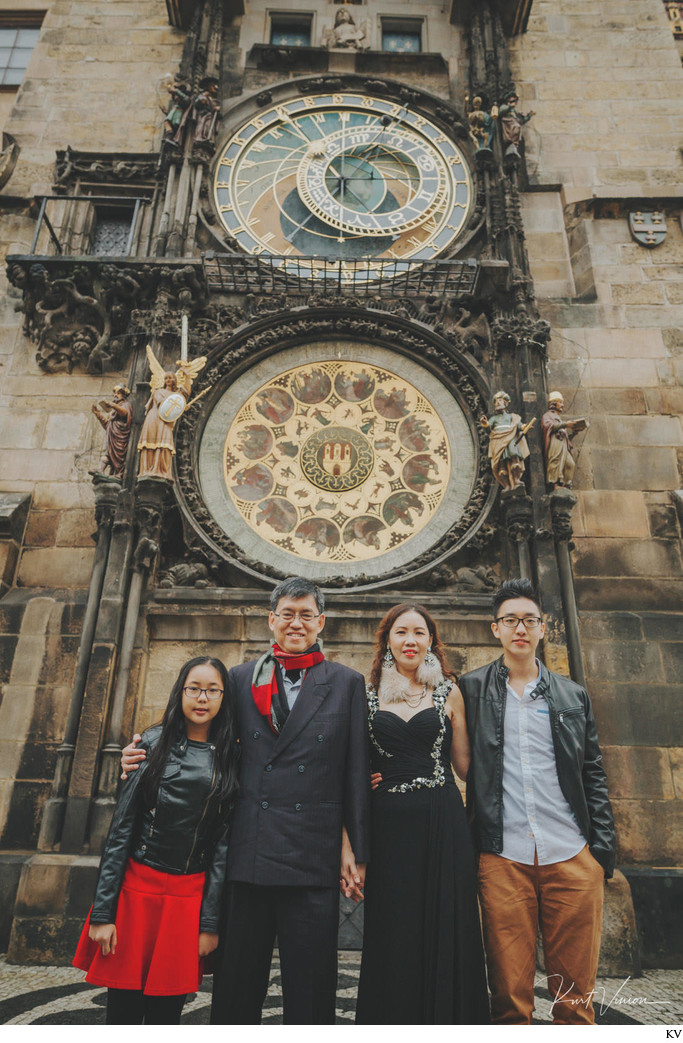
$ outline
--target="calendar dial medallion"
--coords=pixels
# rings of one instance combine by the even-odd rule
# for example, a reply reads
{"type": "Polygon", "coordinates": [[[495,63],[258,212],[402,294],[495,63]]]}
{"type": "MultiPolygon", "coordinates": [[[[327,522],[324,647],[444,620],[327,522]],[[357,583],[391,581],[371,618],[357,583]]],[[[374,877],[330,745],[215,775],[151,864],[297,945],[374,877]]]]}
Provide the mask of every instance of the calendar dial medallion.
{"type": "Polygon", "coordinates": [[[289,258],[319,258],[302,263],[316,267],[326,260],[365,261],[369,269],[404,260],[430,260],[451,247],[466,228],[472,204],[472,181],[467,161],[455,143],[427,118],[398,103],[356,92],[301,97],[261,110],[226,143],[219,156],[214,179],[214,201],[224,228],[246,253],[272,255],[286,268],[289,258]]]}

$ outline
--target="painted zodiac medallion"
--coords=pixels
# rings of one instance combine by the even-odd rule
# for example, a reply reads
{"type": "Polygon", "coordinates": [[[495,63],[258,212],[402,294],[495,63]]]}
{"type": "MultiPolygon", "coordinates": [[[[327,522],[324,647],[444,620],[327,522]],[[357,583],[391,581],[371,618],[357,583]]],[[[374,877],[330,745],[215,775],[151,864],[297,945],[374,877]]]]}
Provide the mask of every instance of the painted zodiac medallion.
{"type": "Polygon", "coordinates": [[[301,469],[306,479],[318,488],[327,492],[339,492],[350,491],[363,483],[372,472],[374,456],[371,444],[365,436],[351,428],[334,426],[316,431],[306,439],[301,452],[301,469]]]}
{"type": "Polygon", "coordinates": [[[408,381],[377,365],[328,360],[291,369],[257,389],[242,406],[226,434],[224,478],[229,495],[240,515],[263,540],[303,557],[333,562],[350,562],[383,554],[419,534],[438,509],[450,479],[451,451],[443,422],[429,400],[408,381]]]}
{"type": "Polygon", "coordinates": [[[211,520],[251,569],[308,576],[320,582],[357,581],[362,584],[411,567],[463,519],[472,515],[471,501],[478,478],[479,454],[474,418],[457,394],[420,362],[381,345],[343,338],[308,342],[261,359],[225,387],[203,427],[196,450],[198,492],[211,520]]]}

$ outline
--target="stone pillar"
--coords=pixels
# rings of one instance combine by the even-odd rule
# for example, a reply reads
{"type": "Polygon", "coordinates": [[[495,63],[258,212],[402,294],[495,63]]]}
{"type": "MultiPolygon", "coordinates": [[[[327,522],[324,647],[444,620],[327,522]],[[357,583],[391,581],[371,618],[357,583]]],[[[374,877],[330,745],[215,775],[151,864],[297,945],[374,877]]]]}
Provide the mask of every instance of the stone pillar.
{"type": "Polygon", "coordinates": [[[570,672],[573,680],[585,687],[586,681],[581,646],[578,617],[570,555],[570,542],[573,532],[571,522],[571,513],[577,501],[577,497],[567,488],[556,488],[549,497],[552,525],[559,572],[565,623],[570,672]]]}
{"type": "Polygon", "coordinates": [[[136,489],[135,517],[137,537],[133,558],[133,567],[120,645],[118,667],[105,743],[102,753],[97,794],[93,803],[89,835],[91,852],[100,851],[105,840],[116,800],[122,739],[123,712],[128,688],[140,605],[146,579],[155,565],[158,554],[163,513],[171,497],[171,483],[164,479],[152,477],[138,478],[136,489]]]}
{"type": "Polygon", "coordinates": [[[527,494],[524,486],[519,486],[515,488],[503,490],[501,494],[501,501],[503,508],[507,537],[517,549],[520,576],[533,582],[531,562],[530,543],[533,532],[533,502],[527,494]]]}
{"type": "Polygon", "coordinates": [[[90,581],[77,662],[64,737],[57,751],[57,761],[51,793],[44,809],[37,848],[42,851],[54,850],[60,842],[72,765],[82,706],[109,552],[117,499],[121,489],[120,482],[97,474],[94,479],[96,505],[95,512],[97,530],[93,537],[96,542],[95,557],[90,581]]]}
{"type": "Polygon", "coordinates": [[[85,848],[96,766],[102,741],[103,722],[113,681],[120,632],[127,598],[130,560],[132,556],[134,525],[133,494],[125,489],[120,492],[113,523],[111,542],[83,698],[77,739],[72,761],[61,846],[61,852],[80,854],[85,848]]]}

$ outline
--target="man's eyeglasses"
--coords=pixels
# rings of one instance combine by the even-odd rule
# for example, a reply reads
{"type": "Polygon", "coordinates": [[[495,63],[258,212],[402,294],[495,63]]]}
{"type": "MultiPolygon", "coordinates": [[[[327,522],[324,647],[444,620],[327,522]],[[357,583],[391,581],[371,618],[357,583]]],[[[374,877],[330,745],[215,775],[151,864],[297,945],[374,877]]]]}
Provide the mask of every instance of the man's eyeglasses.
{"type": "Polygon", "coordinates": [[[517,617],[512,615],[497,617],[496,622],[501,623],[508,629],[516,629],[521,622],[527,630],[532,630],[538,628],[542,621],[540,617],[535,616],[517,617]]]}
{"type": "Polygon", "coordinates": [[[215,700],[220,698],[224,693],[222,689],[218,688],[202,688],[198,686],[190,685],[183,689],[185,696],[191,699],[199,699],[202,694],[206,695],[208,700],[215,700]]]}
{"type": "Polygon", "coordinates": [[[320,613],[316,614],[309,610],[305,610],[301,612],[294,611],[285,609],[281,612],[274,612],[272,613],[284,622],[290,622],[297,618],[298,618],[305,623],[309,623],[320,617],[320,613]]]}

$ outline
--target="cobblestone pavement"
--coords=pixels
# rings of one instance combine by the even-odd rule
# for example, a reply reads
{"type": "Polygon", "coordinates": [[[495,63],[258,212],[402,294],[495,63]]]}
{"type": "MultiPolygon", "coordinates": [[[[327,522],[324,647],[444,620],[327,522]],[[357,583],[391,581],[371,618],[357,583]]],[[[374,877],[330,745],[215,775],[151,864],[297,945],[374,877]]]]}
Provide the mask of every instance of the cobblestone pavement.
{"type": "MultiPolygon", "coordinates": [[[[68,967],[10,965],[0,956],[0,1025],[85,1025],[104,1024],[106,989],[85,984],[83,972],[68,967]]],[[[613,1026],[659,1025],[664,1026],[680,1025],[683,1020],[683,971],[649,970],[636,980],[613,978],[598,980],[594,1001],[598,1023],[613,1026]]],[[[337,1024],[353,1024],[361,954],[354,952],[341,952],[339,966],[337,1024]]],[[[211,989],[211,978],[206,978],[199,993],[184,1006],[182,1024],[208,1024],[211,989]]],[[[276,957],[273,962],[271,977],[263,1018],[263,1024],[281,1024],[282,1013],[279,962],[276,957]]],[[[536,999],[535,1024],[548,1024],[551,1020],[551,1001],[543,987],[544,981],[539,971],[536,999]]]]}

